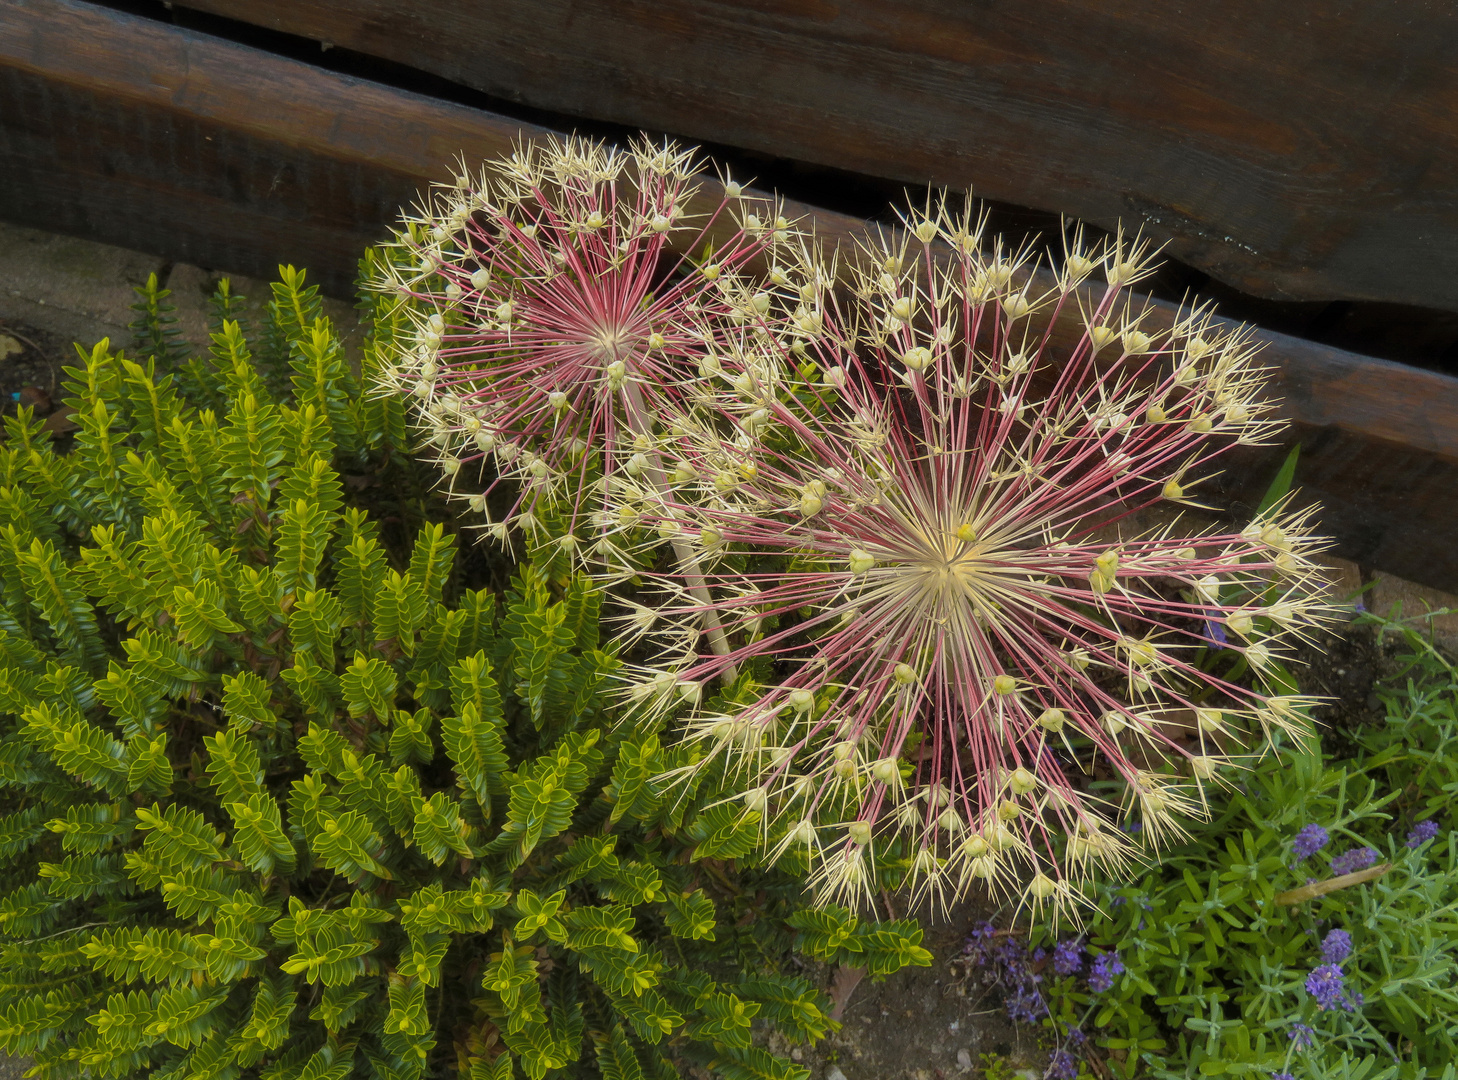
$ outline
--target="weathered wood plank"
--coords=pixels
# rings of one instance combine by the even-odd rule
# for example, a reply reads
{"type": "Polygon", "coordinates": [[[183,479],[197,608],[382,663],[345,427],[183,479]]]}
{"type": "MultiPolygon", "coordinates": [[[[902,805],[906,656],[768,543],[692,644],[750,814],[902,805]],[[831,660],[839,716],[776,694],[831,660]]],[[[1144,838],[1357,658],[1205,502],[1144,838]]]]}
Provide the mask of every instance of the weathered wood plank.
{"type": "MultiPolygon", "coordinates": [[[[542,133],[503,118],[312,68],[308,65],[73,0],[0,0],[0,217],[146,250],[177,259],[266,277],[284,259],[308,266],[336,294],[349,295],[355,261],[365,243],[383,236],[398,206],[443,172],[459,151],[470,161],[499,154],[516,139],[542,133]]],[[[1344,555],[1421,583],[1454,591],[1458,582],[1458,380],[1269,333],[1265,353],[1304,447],[1299,482],[1328,506],[1323,521],[1344,555]]],[[[1284,455],[1284,447],[1249,451],[1231,462],[1223,485],[1228,501],[1252,505],[1284,455]]],[[[810,214],[821,237],[848,242],[863,226],[852,218],[793,206],[790,212],[810,214]]],[[[1169,305],[1155,305],[1151,322],[1172,318],[1169,305]]]]}
{"type": "Polygon", "coordinates": [[[516,102],[904,181],[975,188],[982,197],[1063,213],[1112,228],[1121,220],[1169,243],[1170,254],[1254,295],[1283,299],[1370,299],[1458,310],[1458,45],[1458,18],[1449,4],[1311,5],[1259,0],[1173,5],[1161,0],[986,0],[796,0],[496,0],[185,0],[187,6],[386,58],[516,102]]]}
{"type": "Polygon", "coordinates": [[[382,238],[401,205],[411,202],[427,177],[442,175],[455,153],[489,157],[509,148],[521,125],[276,58],[265,53],[83,3],[10,0],[0,4],[0,212],[11,220],[268,278],[281,260],[310,265],[336,295],[351,292],[354,263],[367,243],[382,238]]]}

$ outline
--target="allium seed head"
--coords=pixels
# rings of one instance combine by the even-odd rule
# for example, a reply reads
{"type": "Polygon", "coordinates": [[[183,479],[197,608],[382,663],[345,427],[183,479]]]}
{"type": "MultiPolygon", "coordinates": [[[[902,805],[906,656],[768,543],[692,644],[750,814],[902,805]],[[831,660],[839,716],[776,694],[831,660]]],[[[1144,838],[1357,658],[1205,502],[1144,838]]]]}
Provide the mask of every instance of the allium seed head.
{"type": "MultiPolygon", "coordinates": [[[[1177,837],[1181,818],[1202,813],[1201,788],[1244,740],[1259,752],[1272,727],[1302,733],[1306,700],[1269,692],[1262,682],[1284,640],[1329,617],[1306,515],[1269,511],[1255,531],[1181,535],[1174,524],[1141,533],[1125,528],[1130,512],[1188,496],[1198,470],[1236,440],[1262,439],[1277,429],[1261,398],[1264,377],[1242,335],[1216,330],[1205,311],[1184,315],[1171,335],[1128,326],[1122,288],[1146,273],[1142,246],[1119,236],[1091,264],[1103,263],[1111,286],[1084,315],[1083,338],[1056,356],[1037,319],[1057,318],[1069,292],[1030,293],[1023,259],[959,243],[948,259],[886,239],[853,268],[851,297],[826,289],[796,315],[797,348],[769,341],[753,366],[756,383],[787,388],[755,398],[773,438],[750,429],[741,393],[722,379],[698,386],[693,406],[712,419],[692,434],[665,441],[709,478],[750,457],[756,467],[734,486],[701,482],[692,500],[670,493],[665,511],[748,558],[704,565],[701,592],[691,596],[682,571],[647,570],[643,577],[678,617],[713,610],[732,646],[721,656],[694,651],[680,665],[683,677],[705,682],[754,661],[775,672],[775,683],[719,701],[760,734],[748,743],[704,744],[699,769],[721,769],[766,787],[771,850],[802,821],[855,827],[815,848],[812,878],[821,901],[855,901],[868,895],[865,843],[915,869],[907,880],[939,897],[962,893],[975,881],[1065,907],[1095,866],[1118,871],[1137,853],[1120,820],[1133,818],[1146,845],[1177,837]],[[1256,680],[1253,687],[1212,674],[1197,662],[1213,620],[1235,628],[1256,680]],[[842,377],[787,390],[801,356],[842,377]],[[1104,801],[1088,783],[1095,770],[1126,785],[1123,803],[1104,801]],[[787,748],[793,764],[772,772],[759,745],[787,748]],[[814,713],[785,708],[800,689],[816,693],[814,713]]],[[[936,206],[927,214],[948,237],[970,233],[976,225],[936,206]]],[[[826,279],[808,248],[796,256],[802,282],[826,279]]]]}
{"type": "Polygon", "coordinates": [[[425,227],[398,233],[381,287],[410,298],[415,331],[402,337],[396,365],[423,403],[447,391],[457,403],[447,422],[445,448],[465,464],[494,454],[497,478],[521,476],[499,449],[506,442],[524,445],[546,465],[547,473],[520,488],[519,507],[534,507],[544,498],[564,504],[568,521],[595,510],[605,485],[630,463],[630,474],[656,476],[656,455],[635,453],[623,445],[625,431],[641,430],[681,402],[703,354],[718,351],[736,363],[733,290],[740,269],[769,243],[740,231],[717,237],[713,263],[697,268],[679,253],[702,248],[704,231],[725,213],[726,202],[691,226],[683,213],[700,186],[694,177],[693,153],[670,144],[638,143],[628,153],[573,137],[531,141],[473,178],[439,191],[424,212],[425,227]]]}

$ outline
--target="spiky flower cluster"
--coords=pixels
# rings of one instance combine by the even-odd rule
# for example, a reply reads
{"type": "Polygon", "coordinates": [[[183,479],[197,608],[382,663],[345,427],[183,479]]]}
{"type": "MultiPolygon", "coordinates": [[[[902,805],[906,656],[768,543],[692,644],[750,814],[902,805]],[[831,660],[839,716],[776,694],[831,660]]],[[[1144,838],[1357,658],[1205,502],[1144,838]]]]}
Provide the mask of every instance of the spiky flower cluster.
{"type": "MultiPolygon", "coordinates": [[[[538,529],[533,511],[548,502],[570,506],[568,546],[583,514],[620,473],[657,478],[661,470],[651,443],[658,416],[679,408],[702,355],[732,355],[735,341],[766,320],[739,271],[791,235],[772,202],[747,199],[737,183],[702,214],[689,209],[698,193],[692,152],[670,145],[635,144],[628,153],[574,138],[525,143],[513,154],[440,189],[395,239],[387,279],[376,285],[421,302],[410,309],[415,329],[409,346],[385,374],[385,386],[413,397],[426,438],[446,475],[454,479],[467,465],[489,461],[498,477],[518,481],[509,507],[492,526],[502,540],[511,528],[538,529]]],[[[486,492],[468,495],[484,512],[486,492]]]]}
{"type": "MultiPolygon", "coordinates": [[[[473,417],[530,493],[580,460],[571,519],[592,499],[594,551],[609,581],[633,572],[640,588],[624,597],[623,638],[651,662],[632,668],[625,696],[643,718],[674,716],[699,752],[693,775],[716,770],[733,782],[772,854],[808,864],[821,901],[864,901],[894,867],[911,887],[945,902],[980,881],[1036,904],[1069,905],[1095,867],[1114,872],[1171,837],[1240,754],[1262,750],[1274,728],[1300,734],[1305,703],[1278,675],[1287,644],[1327,617],[1306,516],[1270,511],[1242,531],[1190,531],[1178,515],[1214,456],[1233,443],[1260,443],[1277,430],[1247,336],[1222,330],[1205,311],[1186,312],[1164,330],[1126,292],[1147,270],[1145,248],[1120,237],[1094,251],[1073,236],[1059,272],[1043,288],[1027,254],[985,245],[980,220],[936,202],[906,216],[906,231],[868,243],[844,266],[792,231],[745,227],[759,216],[737,208],[736,267],[767,247],[766,271],[707,284],[702,266],[638,272],[657,291],[623,285],[633,302],[606,305],[598,277],[541,271],[515,223],[526,207],[547,265],[566,246],[569,266],[605,227],[566,229],[589,206],[616,205],[610,168],[564,177],[559,151],[504,166],[515,187],[458,197],[499,208],[495,234],[468,212],[447,230],[465,263],[437,255],[428,270],[448,282],[442,312],[504,303],[523,321],[444,333],[429,318],[411,377],[435,431],[464,432],[473,417]],[[504,438],[535,455],[525,470],[499,451],[504,438]],[[469,271],[476,293],[449,292],[469,271]],[[552,162],[552,182],[525,176],[552,162]]],[[[633,278],[618,252],[651,242],[652,181],[635,182],[639,201],[593,265],[633,278]]],[[[688,176],[674,171],[662,198],[679,200],[688,176]]]]}

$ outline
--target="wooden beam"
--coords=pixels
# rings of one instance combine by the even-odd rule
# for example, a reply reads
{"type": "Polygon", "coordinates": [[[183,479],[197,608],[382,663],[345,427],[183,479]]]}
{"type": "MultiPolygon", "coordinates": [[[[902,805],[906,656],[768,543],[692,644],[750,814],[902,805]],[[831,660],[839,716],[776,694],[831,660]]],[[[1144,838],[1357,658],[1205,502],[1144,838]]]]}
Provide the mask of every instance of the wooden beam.
{"type": "Polygon", "coordinates": [[[523,128],[506,120],[328,72],[213,38],[82,2],[0,0],[0,213],[11,221],[161,254],[169,258],[271,278],[281,261],[308,265],[335,295],[351,295],[354,264],[367,244],[384,238],[401,205],[409,205],[428,178],[441,176],[454,155],[493,156],[507,150],[523,128]]]}
{"type": "MultiPolygon", "coordinates": [[[[463,152],[469,162],[498,155],[516,140],[544,133],[507,119],[341,75],[185,30],[72,0],[0,0],[0,218],[154,252],[162,256],[267,277],[281,260],[307,266],[335,295],[350,295],[355,262],[365,244],[384,237],[397,210],[463,152]]],[[[1298,482],[1327,505],[1323,521],[1345,556],[1438,589],[1458,589],[1458,379],[1367,358],[1276,334],[1263,334],[1265,353],[1303,449],[1298,482]]],[[[1232,458],[1222,488],[1230,506],[1249,510],[1285,455],[1285,447],[1247,450],[1232,458]]],[[[829,242],[851,242],[865,225],[843,216],[792,204],[829,242]]],[[[1173,319],[1170,305],[1154,304],[1152,321],[1173,319]]],[[[1064,340],[1077,329],[1071,322],[1058,328],[1064,340]]]]}
{"type": "Polygon", "coordinates": [[[1276,299],[1363,299],[1458,310],[1458,22],[1444,4],[1307,5],[1255,0],[1175,5],[1163,0],[987,0],[860,0],[775,2],[756,0],[306,0],[186,0],[186,6],[381,57],[514,102],[897,180],[975,189],[982,197],[1074,216],[1112,230],[1119,222],[1166,242],[1171,255],[1251,294],[1276,299]]]}

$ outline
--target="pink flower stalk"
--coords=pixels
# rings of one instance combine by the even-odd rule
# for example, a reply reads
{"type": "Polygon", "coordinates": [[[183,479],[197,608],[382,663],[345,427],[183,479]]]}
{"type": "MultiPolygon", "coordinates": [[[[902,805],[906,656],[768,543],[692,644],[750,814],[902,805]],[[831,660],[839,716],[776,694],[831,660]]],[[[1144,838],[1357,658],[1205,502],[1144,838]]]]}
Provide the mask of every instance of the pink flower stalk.
{"type": "MultiPolygon", "coordinates": [[[[413,301],[414,333],[387,379],[388,388],[413,394],[421,423],[452,483],[465,466],[493,456],[498,477],[519,480],[510,509],[494,529],[504,541],[508,524],[534,531],[542,499],[564,508],[570,533],[623,469],[655,471],[654,433],[661,412],[680,403],[703,355],[753,310],[753,294],[737,272],[790,234],[769,204],[751,203],[731,181],[724,199],[705,220],[689,225],[687,207],[697,188],[691,150],[639,143],[627,154],[577,138],[529,143],[476,178],[462,176],[396,239],[400,253],[384,286],[413,301]],[[674,251],[704,251],[708,230],[728,214],[730,235],[697,264],[674,251]]],[[[485,512],[487,492],[469,496],[477,510],[485,512]]]]}
{"type": "MultiPolygon", "coordinates": [[[[1140,253],[1119,240],[1094,258],[1075,248],[1053,290],[1037,296],[1017,259],[983,255],[971,221],[931,209],[907,223],[921,243],[868,250],[848,309],[819,288],[796,341],[767,340],[761,367],[817,358],[820,378],[758,404],[770,414],[747,443],[738,390],[703,386],[696,406],[706,418],[664,448],[686,479],[657,512],[699,542],[709,603],[733,646],[721,656],[698,653],[692,635],[664,644],[685,651],[683,662],[645,671],[632,696],[650,709],[691,708],[686,729],[710,765],[736,778],[774,853],[807,852],[821,901],[855,901],[871,894],[873,855],[902,860],[913,888],[946,900],[980,880],[1001,889],[1023,881],[1025,902],[1069,904],[1094,863],[1117,872],[1138,852],[1119,822],[1131,819],[1154,845],[1179,832],[1178,816],[1201,812],[1204,790],[1243,742],[1264,743],[1273,728],[1300,733],[1302,699],[1267,681],[1283,642],[1326,617],[1304,515],[1269,514],[1245,530],[1184,534],[1178,515],[1126,537],[1132,514],[1167,503],[1183,506],[1209,460],[1235,441],[1255,441],[1275,430],[1245,338],[1216,331],[1206,314],[1187,314],[1165,335],[1140,330],[1141,317],[1120,304],[1125,286],[1144,272],[1140,253]],[[1055,356],[1049,329],[1082,281],[1100,264],[1109,282],[1070,355],[1055,356]],[[1267,689],[1251,689],[1200,662],[1214,621],[1267,689]],[[699,707],[700,689],[730,669],[768,672],[699,707]],[[1100,797],[1090,780],[1123,781],[1121,805],[1100,797]],[[955,253],[939,266],[935,240],[955,253]]],[[[671,571],[647,578],[669,600],[657,610],[665,628],[682,627],[707,605],[671,571]]]]}

